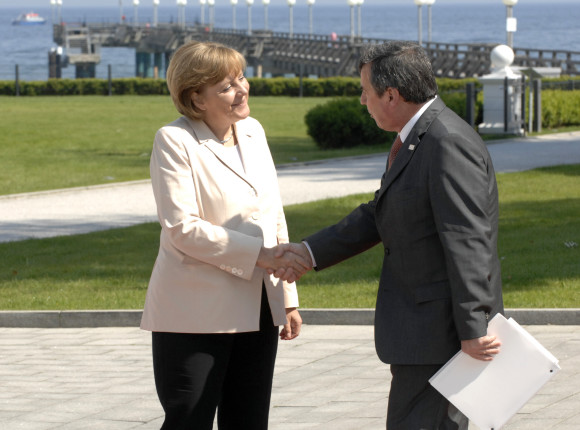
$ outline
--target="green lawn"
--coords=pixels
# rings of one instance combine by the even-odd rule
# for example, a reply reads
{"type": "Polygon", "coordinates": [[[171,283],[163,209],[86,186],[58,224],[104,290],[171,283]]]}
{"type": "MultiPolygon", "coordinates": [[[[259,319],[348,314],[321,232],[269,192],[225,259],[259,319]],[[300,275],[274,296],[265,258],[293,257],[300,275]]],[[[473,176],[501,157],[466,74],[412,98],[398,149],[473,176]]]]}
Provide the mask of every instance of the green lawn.
{"type": "MultiPolygon", "coordinates": [[[[149,157],[156,130],[179,116],[168,96],[123,96],[113,97],[91,96],[49,97],[6,97],[0,97],[0,150],[2,154],[0,174],[0,195],[144,179],[149,178],[149,157]]],[[[265,128],[273,156],[276,164],[371,153],[387,149],[387,141],[383,147],[366,147],[328,151],[319,150],[307,133],[303,117],[315,105],[328,101],[323,98],[254,97],[250,99],[251,115],[259,120],[265,128]]]]}
{"type": "MultiPolygon", "coordinates": [[[[157,251],[159,240],[159,227],[155,222],[133,227],[80,235],[0,244],[0,309],[140,309],[143,305],[148,279],[157,251]]],[[[525,172],[498,174],[500,197],[500,250],[506,307],[564,308],[578,307],[580,300],[580,247],[566,247],[565,242],[580,242],[580,164],[525,172]]],[[[378,247],[327,270],[305,275],[299,283],[300,306],[310,308],[358,308],[373,307],[382,258],[382,248],[378,247]]],[[[372,193],[289,206],[286,211],[291,237],[295,241],[341,218],[359,204],[372,198],[372,193]]]]}
{"type": "MultiPolygon", "coordinates": [[[[155,131],[178,116],[169,98],[160,96],[135,96],[109,97],[90,96],[82,97],[0,97],[0,150],[0,194],[6,194],[143,179],[147,178],[150,149],[155,131]]],[[[0,309],[138,309],[142,307],[148,280],[158,248],[159,225],[152,223],[133,227],[75,236],[0,244],[0,309]]],[[[578,307],[580,303],[580,249],[577,245],[580,241],[580,164],[498,175],[500,198],[500,250],[506,307],[578,307]]],[[[307,135],[303,117],[312,106],[327,101],[322,98],[255,97],[250,100],[252,114],[264,125],[276,164],[384,151],[388,146],[336,151],[321,151],[307,135]]],[[[319,273],[309,273],[298,283],[302,307],[373,307],[382,258],[381,248],[377,247],[364,254],[319,273]]],[[[292,240],[297,240],[339,219],[359,204],[371,198],[370,194],[290,206],[285,208],[292,240]]]]}

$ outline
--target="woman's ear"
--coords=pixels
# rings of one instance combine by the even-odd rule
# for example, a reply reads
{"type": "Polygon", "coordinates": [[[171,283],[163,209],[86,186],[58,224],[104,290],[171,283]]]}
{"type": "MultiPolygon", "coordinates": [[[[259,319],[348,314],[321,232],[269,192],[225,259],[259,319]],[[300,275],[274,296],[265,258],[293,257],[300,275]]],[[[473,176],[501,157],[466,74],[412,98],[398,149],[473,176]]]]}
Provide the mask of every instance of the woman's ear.
{"type": "Polygon", "coordinates": [[[201,110],[205,110],[204,102],[203,97],[199,92],[193,92],[191,96],[191,99],[195,107],[201,110]]]}

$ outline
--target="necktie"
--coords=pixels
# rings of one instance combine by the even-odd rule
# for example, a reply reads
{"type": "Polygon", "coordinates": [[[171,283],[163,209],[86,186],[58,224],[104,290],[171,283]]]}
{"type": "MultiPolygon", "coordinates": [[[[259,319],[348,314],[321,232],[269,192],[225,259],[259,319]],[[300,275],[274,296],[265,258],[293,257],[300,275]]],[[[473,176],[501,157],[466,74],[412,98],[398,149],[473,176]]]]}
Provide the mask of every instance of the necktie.
{"type": "Polygon", "coordinates": [[[398,153],[402,146],[402,141],[399,134],[397,136],[392,146],[389,154],[388,163],[388,169],[390,169],[393,162],[396,157],[397,153],[398,153]]]}

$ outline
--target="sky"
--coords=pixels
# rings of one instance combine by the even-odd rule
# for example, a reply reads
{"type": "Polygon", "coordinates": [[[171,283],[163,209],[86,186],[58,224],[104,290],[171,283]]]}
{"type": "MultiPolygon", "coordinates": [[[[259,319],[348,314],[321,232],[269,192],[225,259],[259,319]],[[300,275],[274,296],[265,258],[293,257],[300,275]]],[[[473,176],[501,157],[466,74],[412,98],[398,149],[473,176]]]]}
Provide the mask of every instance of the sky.
{"type": "MultiPolygon", "coordinates": [[[[85,6],[96,7],[117,7],[119,4],[119,0],[62,0],[63,7],[81,7],[85,6]]],[[[50,0],[19,0],[15,6],[15,0],[0,0],[0,8],[32,8],[41,7],[45,8],[50,6],[50,0]]],[[[474,3],[501,3],[501,0],[436,0],[435,4],[474,3]]],[[[369,3],[376,4],[380,3],[401,4],[409,3],[413,4],[413,0],[364,0],[365,3],[369,3]]],[[[316,0],[316,3],[325,4],[347,4],[347,0],[316,0]]],[[[527,3],[551,3],[555,0],[520,0],[518,4],[527,3]]],[[[176,0],[160,0],[160,7],[176,5],[176,0]]],[[[140,0],[140,5],[145,6],[152,6],[153,0],[140,0]]],[[[559,3],[578,3],[578,0],[556,0],[559,3]]],[[[122,0],[124,6],[132,6],[134,0],[122,0]]],[[[285,4],[286,0],[272,0],[272,4],[285,4]]],[[[188,6],[198,4],[199,0],[188,0],[188,6]]],[[[216,4],[229,4],[229,0],[216,0],[216,4]]],[[[306,4],[306,0],[297,0],[297,4],[303,3],[306,4]]],[[[240,5],[244,3],[244,0],[239,0],[240,5]]],[[[255,3],[261,3],[261,0],[255,0],[255,3]]]]}

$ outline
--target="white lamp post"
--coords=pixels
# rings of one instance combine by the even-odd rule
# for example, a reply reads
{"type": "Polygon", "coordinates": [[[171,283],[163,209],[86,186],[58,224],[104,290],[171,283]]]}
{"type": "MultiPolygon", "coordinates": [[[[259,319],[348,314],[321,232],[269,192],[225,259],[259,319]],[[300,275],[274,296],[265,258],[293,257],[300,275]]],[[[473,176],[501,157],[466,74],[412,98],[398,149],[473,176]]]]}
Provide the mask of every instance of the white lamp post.
{"type": "Polygon", "coordinates": [[[435,0],[424,0],[424,4],[426,4],[428,9],[428,42],[430,43],[432,40],[432,6],[435,2],[435,0]]]}
{"type": "Polygon", "coordinates": [[[51,21],[53,25],[55,22],[55,14],[56,0],[50,0],[51,17],[51,21]]]}
{"type": "Polygon", "coordinates": [[[414,0],[414,3],[417,5],[418,9],[418,44],[422,46],[422,7],[425,3],[426,5],[426,0],[414,0]]]}
{"type": "Polygon", "coordinates": [[[262,0],[262,2],[264,6],[264,29],[267,30],[268,28],[268,5],[270,4],[270,0],[262,0]]]}
{"type": "Polygon", "coordinates": [[[230,3],[232,7],[232,26],[233,30],[236,30],[236,5],[238,4],[238,0],[230,0],[230,3]]]}
{"type": "Polygon", "coordinates": [[[158,8],[160,1],[161,0],[153,0],[153,27],[157,27],[158,21],[158,8]]]}
{"type": "Polygon", "coordinates": [[[287,3],[289,7],[289,32],[290,38],[293,38],[293,7],[296,3],[296,0],[287,0],[287,3]]]}
{"type": "Polygon", "coordinates": [[[518,0],[502,0],[506,8],[506,22],[507,42],[507,46],[513,49],[513,34],[517,29],[517,20],[513,16],[513,5],[517,4],[518,0]]]}
{"type": "Polygon", "coordinates": [[[248,9],[248,27],[247,34],[250,35],[252,34],[251,19],[251,6],[253,5],[254,1],[255,0],[246,0],[246,2],[248,9]]]}
{"type": "Polygon", "coordinates": [[[62,24],[62,0],[56,0],[57,8],[57,13],[58,23],[61,24],[62,24]]]}
{"type": "Polygon", "coordinates": [[[138,24],[138,8],[140,1],[138,0],[133,0],[134,12],[134,25],[137,26],[138,24]]]}
{"type": "Polygon", "coordinates": [[[214,27],[214,21],[215,23],[214,17],[215,19],[214,14],[215,10],[214,9],[215,4],[215,0],[207,0],[208,5],[209,9],[209,21],[210,31],[213,31],[214,27]]]}
{"type": "Polygon", "coordinates": [[[119,0],[119,23],[122,24],[124,20],[123,17],[123,5],[122,0],[119,0]]]}
{"type": "Polygon", "coordinates": [[[309,33],[311,37],[313,34],[313,13],[312,11],[315,0],[307,0],[309,15],[309,33]]]}
{"type": "Polygon", "coordinates": [[[205,26],[205,8],[206,0],[199,0],[201,12],[201,25],[204,26],[205,26]]]}
{"type": "Polygon", "coordinates": [[[185,11],[185,7],[187,3],[187,0],[177,0],[178,12],[178,27],[181,28],[185,28],[186,24],[185,11]]]}
{"type": "Polygon", "coordinates": [[[357,10],[358,28],[358,32],[357,34],[359,38],[362,36],[362,27],[361,8],[364,1],[365,0],[358,0],[357,3],[357,10]]]}
{"type": "Polygon", "coordinates": [[[351,44],[354,40],[355,33],[354,16],[354,8],[357,4],[359,0],[347,0],[347,2],[350,7],[350,36],[351,44]]]}

